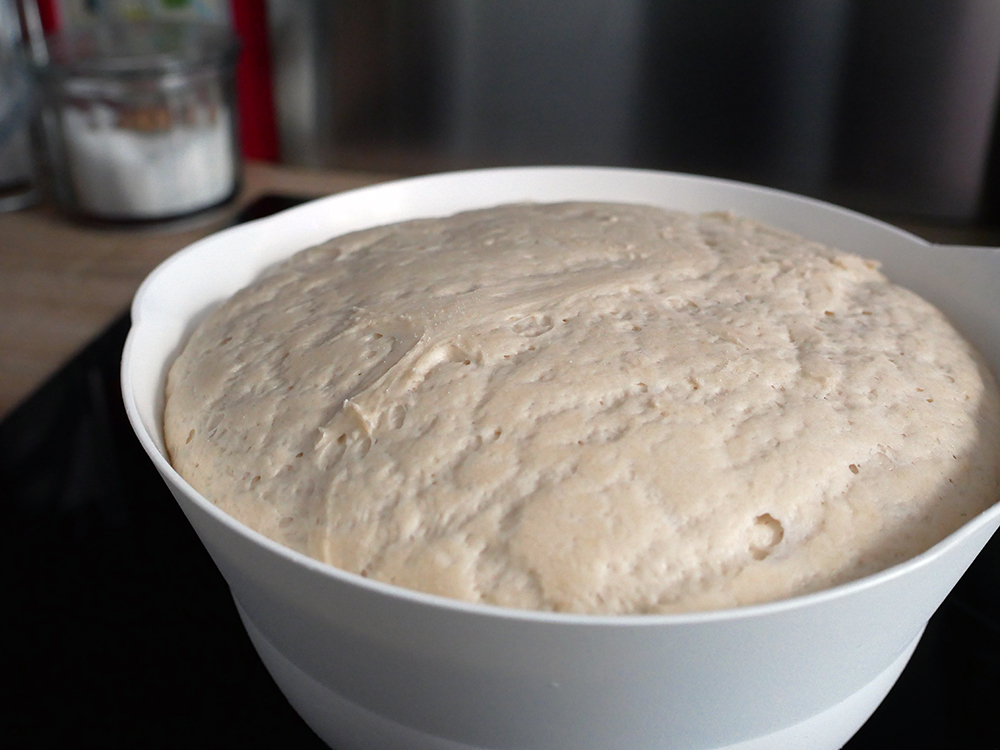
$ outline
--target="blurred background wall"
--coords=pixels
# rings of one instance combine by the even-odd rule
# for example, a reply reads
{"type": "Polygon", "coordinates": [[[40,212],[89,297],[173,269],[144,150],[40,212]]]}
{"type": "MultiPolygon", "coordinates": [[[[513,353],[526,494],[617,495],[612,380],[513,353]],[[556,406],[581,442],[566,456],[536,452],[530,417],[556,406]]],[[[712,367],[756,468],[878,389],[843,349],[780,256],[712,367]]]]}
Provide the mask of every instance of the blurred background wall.
{"type": "Polygon", "coordinates": [[[242,112],[250,128],[273,116],[277,137],[274,157],[294,165],[369,169],[407,173],[506,164],[607,164],[685,171],[746,180],[801,192],[886,216],[915,216],[960,223],[1000,221],[1000,200],[996,118],[1000,61],[1000,2],[994,0],[396,0],[50,0],[66,24],[88,22],[98,9],[132,15],[175,14],[231,23],[255,14],[265,33],[245,38],[244,59],[268,60],[271,109],[242,112]]]}
{"type": "Polygon", "coordinates": [[[748,180],[819,196],[867,210],[965,220],[985,216],[1000,70],[1000,4],[994,0],[573,0],[269,0],[268,5],[282,159],[299,164],[422,171],[467,166],[534,163],[611,164],[679,170],[748,180]]]}

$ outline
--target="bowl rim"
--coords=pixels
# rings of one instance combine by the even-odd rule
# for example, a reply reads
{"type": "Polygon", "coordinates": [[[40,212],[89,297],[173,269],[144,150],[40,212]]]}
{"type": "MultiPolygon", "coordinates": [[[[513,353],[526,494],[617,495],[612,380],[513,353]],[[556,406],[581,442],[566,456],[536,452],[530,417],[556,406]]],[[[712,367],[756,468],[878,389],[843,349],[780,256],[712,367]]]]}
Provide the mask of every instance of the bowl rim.
{"type": "Polygon", "coordinates": [[[169,267],[235,233],[270,222],[287,221],[298,212],[314,210],[316,204],[386,189],[417,188],[430,181],[459,178],[488,178],[498,174],[581,173],[610,176],[628,174],[662,175],[746,189],[842,214],[850,220],[873,224],[910,242],[933,248],[940,247],[902,229],[862,213],[821,200],[786,191],[728,179],[650,169],[574,166],[546,166],[538,167],[505,167],[450,171],[381,182],[317,198],[273,215],[224,229],[196,241],[169,256],[148,274],[133,297],[132,318],[121,361],[122,396],[130,423],[145,452],[163,478],[180,489],[195,506],[231,531],[274,555],[322,576],[409,604],[476,616],[566,626],[652,627],[726,622],[771,616],[789,611],[821,605],[875,588],[924,568],[987,526],[1000,522],[1000,499],[922,553],[864,577],[811,592],[750,605],[672,613],[594,614],[525,609],[461,600],[407,588],[352,573],[316,559],[278,543],[232,517],[199,493],[177,472],[155,442],[140,416],[131,370],[137,340],[144,334],[144,305],[169,267]]]}

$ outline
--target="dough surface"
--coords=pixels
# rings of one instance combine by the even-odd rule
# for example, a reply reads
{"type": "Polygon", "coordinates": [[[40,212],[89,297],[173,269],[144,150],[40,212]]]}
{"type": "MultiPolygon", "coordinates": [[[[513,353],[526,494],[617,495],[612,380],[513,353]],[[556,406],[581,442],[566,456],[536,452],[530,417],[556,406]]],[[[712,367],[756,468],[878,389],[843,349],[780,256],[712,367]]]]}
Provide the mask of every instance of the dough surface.
{"type": "Polygon", "coordinates": [[[883,278],[877,264],[748,219],[721,213],[693,215],[625,204],[567,203],[510,205],[360,231],[300,252],[212,311],[196,330],[168,374],[164,426],[172,464],[196,490],[236,519],[289,547],[351,572],[443,596],[518,608],[610,614],[688,611],[757,603],[824,588],[883,569],[925,550],[1000,498],[1000,409],[995,384],[978,356],[933,306],[883,278]]]}

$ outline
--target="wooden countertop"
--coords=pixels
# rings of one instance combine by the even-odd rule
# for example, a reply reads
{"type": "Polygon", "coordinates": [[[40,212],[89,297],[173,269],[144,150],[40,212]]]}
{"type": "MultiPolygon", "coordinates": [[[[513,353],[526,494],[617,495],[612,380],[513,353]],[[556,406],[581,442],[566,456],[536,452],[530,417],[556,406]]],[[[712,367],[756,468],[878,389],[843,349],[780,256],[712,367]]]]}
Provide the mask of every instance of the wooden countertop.
{"type": "Polygon", "coordinates": [[[227,225],[239,210],[265,193],[316,197],[388,179],[389,175],[354,172],[320,172],[249,161],[245,167],[243,188],[235,201],[221,209],[170,225],[127,228],[82,225],[64,218],[46,204],[13,213],[0,213],[0,415],[0,419],[127,308],[139,284],[159,262],[188,244],[227,225]]]}

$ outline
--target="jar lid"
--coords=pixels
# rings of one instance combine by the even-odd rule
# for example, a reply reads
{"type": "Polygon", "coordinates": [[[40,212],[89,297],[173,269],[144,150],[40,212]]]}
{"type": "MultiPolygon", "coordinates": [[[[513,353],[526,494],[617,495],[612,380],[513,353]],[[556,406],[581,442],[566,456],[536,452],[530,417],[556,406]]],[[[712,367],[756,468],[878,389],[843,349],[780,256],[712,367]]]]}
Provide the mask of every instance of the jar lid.
{"type": "Polygon", "coordinates": [[[235,60],[238,44],[230,29],[220,24],[161,22],[125,22],[111,21],[56,34],[46,37],[49,61],[38,70],[42,75],[67,76],[143,76],[182,72],[203,67],[230,64],[235,60]]]}

